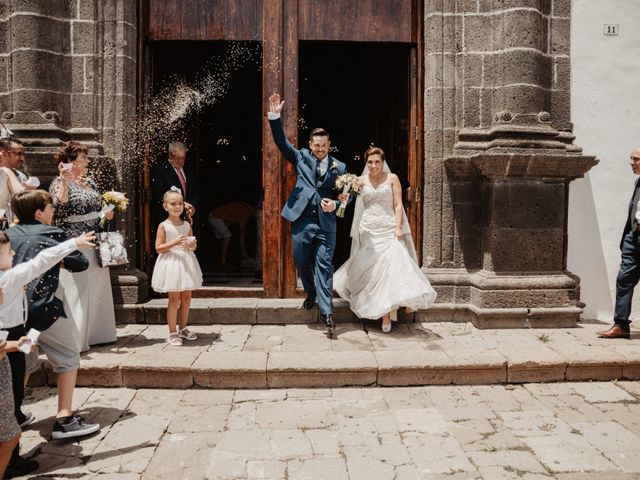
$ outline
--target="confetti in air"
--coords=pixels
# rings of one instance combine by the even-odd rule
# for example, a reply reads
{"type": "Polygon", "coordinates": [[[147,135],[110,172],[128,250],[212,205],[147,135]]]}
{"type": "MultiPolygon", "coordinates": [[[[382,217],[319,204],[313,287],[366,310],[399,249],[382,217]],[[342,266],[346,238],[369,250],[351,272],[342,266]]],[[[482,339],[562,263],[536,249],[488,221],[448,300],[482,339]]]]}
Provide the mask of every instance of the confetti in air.
{"type": "MultiPolygon", "coordinates": [[[[152,160],[165,151],[169,142],[175,140],[184,140],[186,136],[185,122],[191,122],[204,108],[213,106],[226,96],[230,89],[233,74],[253,63],[260,69],[262,60],[260,46],[243,42],[231,43],[224,56],[212,58],[202,69],[194,82],[188,83],[183,79],[175,76],[165,81],[163,85],[148,98],[136,113],[132,121],[127,122],[123,135],[124,163],[140,163],[146,155],[152,160]]],[[[218,140],[218,145],[229,145],[229,139],[222,138],[218,140]]]]}
{"type": "MultiPolygon", "coordinates": [[[[133,191],[138,174],[138,167],[147,157],[151,163],[157,158],[165,158],[168,142],[176,140],[186,140],[188,122],[197,121],[197,116],[205,107],[210,108],[224,98],[230,90],[233,74],[253,64],[258,69],[262,69],[262,53],[260,44],[242,42],[232,42],[224,55],[214,57],[204,65],[197,76],[195,81],[188,83],[182,78],[175,76],[168,79],[157,89],[144,99],[142,105],[123,122],[121,143],[122,149],[121,170],[116,174],[124,190],[133,191]]],[[[135,247],[136,238],[131,238],[128,247],[135,247]]],[[[225,145],[230,144],[225,138],[225,145]]]]}

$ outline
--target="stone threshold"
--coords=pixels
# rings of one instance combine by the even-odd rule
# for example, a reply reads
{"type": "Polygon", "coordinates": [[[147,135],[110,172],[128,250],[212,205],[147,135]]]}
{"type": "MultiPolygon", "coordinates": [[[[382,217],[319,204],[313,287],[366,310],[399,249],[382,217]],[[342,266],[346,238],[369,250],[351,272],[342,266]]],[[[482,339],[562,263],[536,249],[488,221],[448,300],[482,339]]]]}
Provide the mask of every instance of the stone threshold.
{"type": "MultiPolygon", "coordinates": [[[[594,338],[599,325],[584,325],[579,331],[551,329],[545,331],[479,330],[467,325],[451,324],[396,325],[396,336],[378,333],[377,327],[349,324],[338,326],[336,339],[327,339],[321,327],[300,325],[284,326],[260,325],[251,327],[242,325],[194,327],[200,337],[199,341],[180,347],[169,347],[164,342],[165,326],[129,326],[120,328],[118,345],[97,347],[84,354],[78,378],[78,386],[147,388],[243,388],[248,389],[369,386],[466,385],[576,381],[640,380],[640,331],[630,340],[608,341],[594,338]]],[[[46,364],[33,378],[33,384],[55,384],[55,375],[46,364]]]]}
{"type": "MultiPolygon", "coordinates": [[[[273,299],[239,297],[235,298],[193,298],[191,305],[189,323],[195,325],[230,324],[256,325],[263,324],[312,324],[318,322],[319,312],[317,308],[306,310],[302,308],[303,299],[273,299]]],[[[574,317],[576,312],[571,309],[556,309],[550,308],[537,313],[538,318],[532,319],[528,309],[480,309],[468,304],[437,303],[430,308],[413,313],[408,313],[402,308],[398,313],[399,320],[413,322],[471,322],[480,328],[566,328],[575,326],[575,321],[566,321],[560,317],[568,312],[574,317]]],[[[141,324],[154,325],[166,323],[167,298],[156,298],[140,304],[123,304],[115,305],[117,323],[122,324],[141,324]]],[[[333,316],[336,323],[345,323],[362,321],[350,310],[348,302],[334,297],[334,311],[333,316]]]]}
{"type": "MultiPolygon", "coordinates": [[[[189,320],[190,324],[197,325],[224,324],[303,324],[316,323],[318,319],[318,308],[306,310],[302,308],[303,299],[271,299],[239,297],[237,298],[214,298],[208,299],[196,298],[192,299],[189,320]]],[[[117,323],[126,324],[166,324],[166,318],[167,298],[158,298],[139,304],[133,304],[115,305],[117,323]]],[[[341,299],[334,299],[334,320],[340,323],[358,321],[357,317],[351,311],[347,302],[341,299]]],[[[400,319],[413,320],[413,314],[407,314],[401,310],[400,319]]]]}
{"type": "MultiPolygon", "coordinates": [[[[302,306],[302,298],[266,298],[238,297],[236,298],[195,298],[191,300],[191,308],[189,314],[189,324],[194,325],[234,324],[239,325],[281,325],[310,324],[318,322],[318,309],[305,310],[302,306]]],[[[398,319],[402,321],[415,322],[472,322],[479,328],[519,328],[523,327],[542,328],[554,327],[563,328],[576,326],[574,321],[567,322],[555,317],[547,319],[532,321],[527,320],[527,309],[478,309],[467,304],[437,303],[430,308],[409,314],[404,309],[398,310],[398,319]],[[505,320],[505,315],[511,315],[519,320],[505,320]]],[[[116,321],[121,324],[156,325],[166,325],[167,298],[157,298],[144,303],[115,305],[116,321]]],[[[348,303],[340,298],[334,298],[333,303],[334,308],[333,317],[336,323],[360,322],[360,320],[351,310],[348,303]]]]}

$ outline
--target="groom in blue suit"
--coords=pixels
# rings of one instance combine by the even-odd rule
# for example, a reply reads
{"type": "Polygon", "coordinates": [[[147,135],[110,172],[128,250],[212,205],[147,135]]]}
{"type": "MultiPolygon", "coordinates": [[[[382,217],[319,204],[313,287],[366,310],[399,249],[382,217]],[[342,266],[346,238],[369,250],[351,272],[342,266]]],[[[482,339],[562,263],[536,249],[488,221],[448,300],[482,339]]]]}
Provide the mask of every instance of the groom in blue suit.
{"type": "Polygon", "coordinates": [[[336,240],[336,222],[335,211],[337,207],[335,185],[336,178],[345,173],[346,165],[329,155],[330,140],[327,132],[322,129],[314,129],[310,135],[309,148],[297,149],[287,140],[280,117],[284,104],[278,93],[269,96],[269,109],[268,116],[274,140],[283,155],[296,169],[296,183],[281,213],[282,217],[292,222],[293,255],[297,270],[307,295],[302,308],[311,309],[317,301],[319,307],[321,319],[328,328],[335,327],[332,317],[333,271],[332,261],[336,240]]]}

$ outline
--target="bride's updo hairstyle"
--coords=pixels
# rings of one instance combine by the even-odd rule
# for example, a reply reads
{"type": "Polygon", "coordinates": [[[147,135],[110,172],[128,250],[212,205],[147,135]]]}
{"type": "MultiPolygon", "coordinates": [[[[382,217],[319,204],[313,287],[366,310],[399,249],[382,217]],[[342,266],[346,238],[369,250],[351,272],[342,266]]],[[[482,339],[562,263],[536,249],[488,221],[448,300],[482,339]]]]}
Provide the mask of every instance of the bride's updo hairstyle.
{"type": "Polygon", "coordinates": [[[377,147],[371,147],[365,151],[364,156],[364,160],[366,164],[367,161],[369,156],[372,155],[380,155],[381,159],[386,162],[385,158],[385,154],[383,150],[381,148],[377,147]]]}
{"type": "Polygon", "coordinates": [[[86,155],[88,154],[88,148],[78,142],[74,141],[69,141],[62,144],[54,155],[54,160],[57,164],[61,162],[64,163],[71,162],[77,159],[78,155],[82,153],[86,155]]]}

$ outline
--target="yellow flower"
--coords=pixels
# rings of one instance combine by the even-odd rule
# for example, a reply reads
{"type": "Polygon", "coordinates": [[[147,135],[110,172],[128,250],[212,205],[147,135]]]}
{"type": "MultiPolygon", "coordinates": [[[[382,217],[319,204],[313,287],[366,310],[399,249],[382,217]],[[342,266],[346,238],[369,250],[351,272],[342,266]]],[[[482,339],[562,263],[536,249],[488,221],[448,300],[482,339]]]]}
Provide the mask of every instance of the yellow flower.
{"type": "Polygon", "coordinates": [[[127,206],[129,201],[124,193],[120,192],[112,191],[108,191],[103,194],[103,199],[105,203],[113,205],[117,211],[121,213],[126,211],[127,206]]]}

